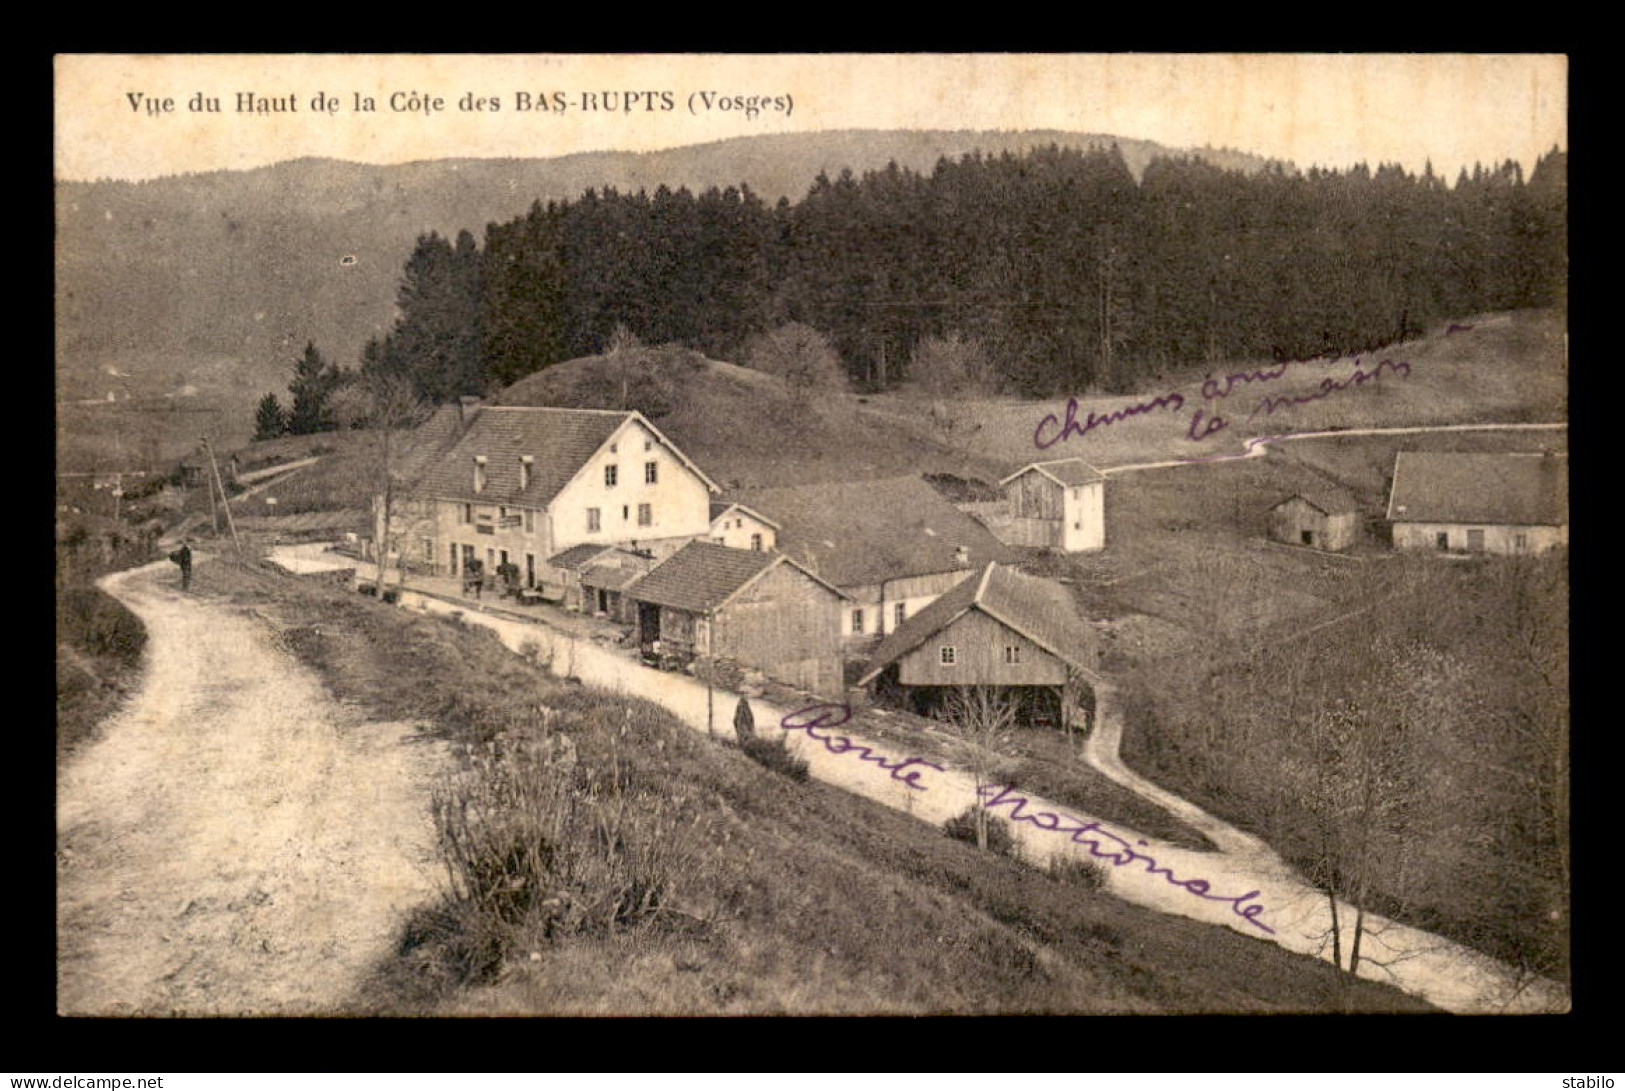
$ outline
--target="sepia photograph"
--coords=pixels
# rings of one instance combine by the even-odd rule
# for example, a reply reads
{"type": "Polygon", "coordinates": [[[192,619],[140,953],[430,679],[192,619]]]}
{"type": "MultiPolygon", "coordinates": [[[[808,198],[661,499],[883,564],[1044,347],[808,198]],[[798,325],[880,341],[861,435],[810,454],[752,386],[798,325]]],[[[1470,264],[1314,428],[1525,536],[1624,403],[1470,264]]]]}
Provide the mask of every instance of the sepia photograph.
{"type": "Polygon", "coordinates": [[[1571,1011],[1568,461],[1568,58],[1551,54],[57,54],[54,69],[56,1013],[68,1017],[1460,1014],[1547,1015],[1571,1011]]]}

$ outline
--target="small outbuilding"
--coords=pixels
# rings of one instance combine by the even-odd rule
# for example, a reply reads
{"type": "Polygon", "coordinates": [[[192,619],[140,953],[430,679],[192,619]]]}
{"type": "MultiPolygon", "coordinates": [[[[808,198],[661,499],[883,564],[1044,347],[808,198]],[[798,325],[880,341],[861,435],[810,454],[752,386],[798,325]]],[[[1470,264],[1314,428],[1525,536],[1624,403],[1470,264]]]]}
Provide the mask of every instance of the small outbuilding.
{"type": "Polygon", "coordinates": [[[1327,482],[1304,487],[1268,508],[1270,538],[1281,542],[1334,552],[1341,552],[1353,546],[1358,532],[1360,509],[1358,501],[1352,492],[1327,482]]]}
{"type": "Polygon", "coordinates": [[[782,553],[732,548],[709,542],[692,541],[624,590],[636,621],[639,644],[647,658],[686,669],[698,660],[727,660],[814,693],[833,695],[843,692],[840,623],[846,595],[782,553]]]}
{"type": "Polygon", "coordinates": [[[1078,457],[1030,463],[1001,481],[1007,504],[1007,518],[997,529],[1002,540],[1013,545],[1047,547],[1069,553],[1104,549],[1104,473],[1078,457]]]}

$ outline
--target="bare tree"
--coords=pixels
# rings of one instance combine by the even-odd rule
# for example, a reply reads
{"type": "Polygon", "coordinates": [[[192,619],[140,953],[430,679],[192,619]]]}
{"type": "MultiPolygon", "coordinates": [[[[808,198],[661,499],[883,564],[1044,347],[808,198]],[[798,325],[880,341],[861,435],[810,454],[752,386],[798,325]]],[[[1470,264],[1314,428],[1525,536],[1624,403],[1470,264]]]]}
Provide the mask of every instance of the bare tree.
{"type": "MultiPolygon", "coordinates": [[[[947,692],[943,711],[948,725],[958,745],[961,761],[970,769],[979,787],[990,782],[1002,758],[1002,752],[1008,744],[1016,719],[1016,704],[998,687],[979,685],[961,685],[947,692]]],[[[989,817],[985,808],[978,804],[974,807],[976,840],[979,848],[987,849],[989,817]]]]}
{"type": "Polygon", "coordinates": [[[641,339],[624,323],[618,322],[611,333],[605,353],[613,363],[620,387],[620,403],[623,410],[631,408],[631,386],[633,362],[632,355],[643,346],[641,339]]]}
{"type": "Polygon", "coordinates": [[[798,399],[805,400],[815,393],[846,389],[847,373],[839,357],[823,334],[811,326],[792,322],[753,338],[747,347],[746,360],[752,368],[783,378],[798,399]]]}
{"type": "MultiPolygon", "coordinates": [[[[362,373],[353,384],[357,406],[368,425],[375,487],[374,535],[380,591],[384,582],[388,557],[422,519],[402,520],[397,512],[406,434],[423,422],[432,410],[410,381],[402,375],[374,371],[362,373]]],[[[399,578],[404,586],[406,566],[403,552],[399,578]]]]}
{"type": "Polygon", "coordinates": [[[973,408],[965,404],[964,400],[992,392],[996,381],[996,374],[981,343],[956,331],[943,336],[926,337],[917,344],[910,360],[910,377],[922,393],[931,399],[929,419],[949,443],[965,442],[982,429],[973,408]]]}

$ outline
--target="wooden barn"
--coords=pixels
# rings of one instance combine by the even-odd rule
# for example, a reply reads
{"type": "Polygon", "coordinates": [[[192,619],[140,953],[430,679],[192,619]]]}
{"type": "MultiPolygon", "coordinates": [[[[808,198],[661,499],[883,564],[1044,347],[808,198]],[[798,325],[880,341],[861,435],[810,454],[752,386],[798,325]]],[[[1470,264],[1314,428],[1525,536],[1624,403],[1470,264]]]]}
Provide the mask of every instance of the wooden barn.
{"type": "Polygon", "coordinates": [[[623,593],[628,585],[652,569],[656,562],[651,553],[617,546],[582,544],[547,559],[550,568],[563,574],[562,586],[564,606],[590,614],[602,615],[630,624],[635,616],[625,603],[623,593]]]}
{"type": "Polygon", "coordinates": [[[901,625],[879,644],[858,680],[858,685],[873,685],[877,699],[894,701],[928,716],[938,709],[946,692],[961,686],[994,686],[1016,699],[1029,720],[1065,725],[1083,725],[1093,704],[1093,688],[1097,683],[1098,643],[1094,632],[1078,615],[1064,586],[1025,575],[1010,567],[989,563],[901,625]]]}
{"type": "Polygon", "coordinates": [[[1104,549],[1104,474],[1079,457],[1031,463],[1000,481],[1007,503],[1006,517],[997,528],[1002,540],[1013,545],[1046,547],[1070,553],[1104,549]]]}
{"type": "Polygon", "coordinates": [[[647,657],[684,668],[698,659],[729,660],[785,683],[819,694],[836,695],[843,691],[840,625],[845,595],[782,553],[735,549],[709,542],[691,542],[625,590],[637,624],[639,643],[647,657]]]}
{"type": "Polygon", "coordinates": [[[1333,552],[1341,552],[1353,546],[1358,532],[1360,509],[1356,497],[1349,491],[1328,483],[1318,483],[1301,489],[1268,508],[1270,538],[1278,541],[1333,552]]]}

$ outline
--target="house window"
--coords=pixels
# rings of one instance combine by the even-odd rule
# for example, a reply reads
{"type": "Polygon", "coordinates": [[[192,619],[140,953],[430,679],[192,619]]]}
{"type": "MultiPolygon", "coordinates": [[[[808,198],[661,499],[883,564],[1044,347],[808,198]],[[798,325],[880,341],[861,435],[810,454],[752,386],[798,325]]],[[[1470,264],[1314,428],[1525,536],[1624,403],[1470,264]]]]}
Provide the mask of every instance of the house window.
{"type": "Polygon", "coordinates": [[[534,554],[526,553],[526,586],[533,589],[536,585],[535,576],[535,558],[534,554]]]}
{"type": "Polygon", "coordinates": [[[467,524],[472,524],[474,520],[473,511],[473,504],[465,503],[462,508],[462,523],[467,524]]]}
{"type": "Polygon", "coordinates": [[[1516,533],[1514,536],[1514,550],[1521,553],[1528,551],[1528,537],[1526,533],[1516,533]]]}
{"type": "Polygon", "coordinates": [[[652,525],[652,505],[647,503],[640,503],[638,506],[638,517],[637,522],[639,526],[648,526],[652,525]]]}
{"type": "Polygon", "coordinates": [[[718,536],[720,537],[714,537],[713,540],[716,544],[721,544],[725,545],[726,541],[725,537],[718,536]]]}
{"type": "Polygon", "coordinates": [[[939,662],[943,665],[955,665],[956,661],[956,650],[955,646],[945,646],[939,647],[939,662]]]}
{"type": "Polygon", "coordinates": [[[630,505],[623,505],[623,522],[630,519],[630,505]]]}
{"type": "Polygon", "coordinates": [[[646,452],[652,449],[652,441],[646,438],[644,441],[643,448],[646,452]]]}
{"type": "Polygon", "coordinates": [[[658,482],[658,463],[653,461],[645,463],[645,482],[649,484],[653,484],[658,482]]]}
{"type": "Polygon", "coordinates": [[[421,541],[424,562],[433,563],[433,538],[423,537],[421,541]]]}
{"type": "Polygon", "coordinates": [[[474,471],[473,488],[476,493],[482,492],[486,485],[486,458],[482,456],[474,456],[474,471]]]}
{"type": "Polygon", "coordinates": [[[594,507],[587,509],[587,528],[588,532],[598,532],[601,528],[601,509],[594,507]]]}
{"type": "Polygon", "coordinates": [[[1314,546],[1313,530],[1303,530],[1301,533],[1301,544],[1307,546],[1314,546]]]}
{"type": "Polygon", "coordinates": [[[535,529],[534,520],[535,511],[529,510],[524,511],[524,529],[526,533],[533,533],[535,529]]]}
{"type": "Polygon", "coordinates": [[[897,602],[894,607],[894,631],[904,623],[906,615],[906,604],[902,602],[897,602]]]}
{"type": "Polygon", "coordinates": [[[1021,662],[1019,646],[1005,646],[1004,651],[1004,660],[1006,664],[1018,664],[1021,662]]]}
{"type": "Polygon", "coordinates": [[[853,610],[851,616],[851,630],[853,634],[862,634],[864,631],[864,611],[860,608],[853,610]]]}
{"type": "Polygon", "coordinates": [[[616,453],[618,450],[618,444],[612,443],[609,448],[611,453],[616,453]]]}
{"type": "Polygon", "coordinates": [[[1436,548],[1441,551],[1448,550],[1449,546],[1449,539],[1448,532],[1437,532],[1436,539],[1436,548]]]}
{"type": "Polygon", "coordinates": [[[449,564],[449,573],[455,576],[458,572],[458,547],[456,543],[450,543],[449,548],[450,557],[449,564]]]}
{"type": "Polygon", "coordinates": [[[605,488],[611,488],[616,486],[618,477],[618,468],[617,464],[609,464],[605,466],[604,474],[605,488]]]}
{"type": "Polygon", "coordinates": [[[751,549],[754,551],[762,551],[763,544],[762,541],[762,535],[759,533],[753,533],[751,536],[751,549]]]}

